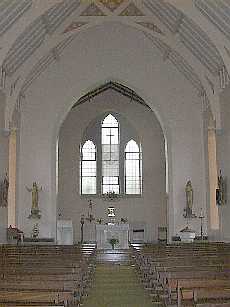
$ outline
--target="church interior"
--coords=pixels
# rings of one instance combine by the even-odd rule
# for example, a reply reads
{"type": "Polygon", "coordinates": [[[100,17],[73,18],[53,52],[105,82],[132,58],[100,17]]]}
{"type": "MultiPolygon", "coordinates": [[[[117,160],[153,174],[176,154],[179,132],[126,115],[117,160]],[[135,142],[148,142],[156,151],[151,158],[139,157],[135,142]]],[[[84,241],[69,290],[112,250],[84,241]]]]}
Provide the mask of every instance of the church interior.
{"type": "Polygon", "coordinates": [[[0,0],[0,282],[0,307],[53,306],[118,307],[179,306],[219,307],[230,306],[230,190],[228,186],[230,175],[230,105],[230,0],[0,0]]]}

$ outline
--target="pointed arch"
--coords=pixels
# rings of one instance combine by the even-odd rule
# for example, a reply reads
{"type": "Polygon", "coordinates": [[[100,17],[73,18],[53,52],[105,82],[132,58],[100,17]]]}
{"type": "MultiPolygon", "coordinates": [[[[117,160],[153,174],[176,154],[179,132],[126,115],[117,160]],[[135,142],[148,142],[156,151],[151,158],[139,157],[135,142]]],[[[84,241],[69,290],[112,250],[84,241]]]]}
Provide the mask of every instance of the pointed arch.
{"type": "Polygon", "coordinates": [[[96,188],[96,180],[97,176],[96,171],[96,147],[94,143],[90,140],[87,140],[83,145],[81,149],[81,177],[80,175],[81,181],[81,194],[95,194],[97,193],[96,188]]]}
{"type": "Polygon", "coordinates": [[[101,137],[102,159],[102,194],[113,192],[117,194],[121,193],[120,192],[119,167],[119,123],[115,117],[111,114],[108,114],[104,119],[101,125],[101,137]]]}
{"type": "Polygon", "coordinates": [[[125,194],[141,194],[142,192],[142,156],[140,146],[132,139],[126,144],[125,149],[125,163],[124,161],[125,169],[125,194]]]}
{"type": "Polygon", "coordinates": [[[112,114],[108,114],[104,119],[102,123],[102,127],[118,127],[119,125],[118,121],[116,119],[112,114]]]}

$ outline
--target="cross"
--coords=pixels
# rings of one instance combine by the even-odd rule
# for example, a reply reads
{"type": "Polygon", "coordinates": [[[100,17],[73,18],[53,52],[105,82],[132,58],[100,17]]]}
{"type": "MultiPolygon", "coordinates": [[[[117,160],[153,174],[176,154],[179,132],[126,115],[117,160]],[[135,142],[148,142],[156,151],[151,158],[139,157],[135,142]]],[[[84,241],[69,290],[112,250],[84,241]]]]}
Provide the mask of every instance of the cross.
{"type": "Polygon", "coordinates": [[[110,134],[106,135],[107,136],[110,138],[110,146],[112,144],[111,141],[113,136],[114,136],[111,132],[111,128],[110,130],[110,134]]]}
{"type": "Polygon", "coordinates": [[[109,143],[110,147],[110,160],[111,158],[111,147],[112,143],[111,140],[112,142],[112,137],[113,137],[115,136],[111,133],[111,129],[110,128],[110,133],[107,135],[105,136],[108,136],[110,140],[110,145],[109,143]]]}

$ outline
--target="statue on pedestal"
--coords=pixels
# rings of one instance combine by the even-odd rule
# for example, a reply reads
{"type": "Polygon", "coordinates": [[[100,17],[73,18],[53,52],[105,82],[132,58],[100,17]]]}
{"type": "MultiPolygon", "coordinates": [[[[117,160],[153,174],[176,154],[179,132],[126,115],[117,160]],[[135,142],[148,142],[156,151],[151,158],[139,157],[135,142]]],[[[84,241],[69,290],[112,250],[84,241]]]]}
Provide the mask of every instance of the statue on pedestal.
{"type": "Polygon", "coordinates": [[[39,227],[37,222],[33,227],[32,232],[32,238],[36,239],[37,237],[38,239],[39,233],[39,227]]]}
{"type": "Polygon", "coordinates": [[[219,206],[225,205],[227,201],[226,198],[226,180],[222,175],[221,171],[220,169],[220,173],[218,177],[218,185],[216,191],[216,204],[219,206]]]}
{"type": "Polygon", "coordinates": [[[38,192],[42,190],[42,186],[41,188],[38,188],[38,186],[36,182],[33,182],[33,184],[32,188],[30,188],[26,187],[27,191],[32,193],[32,202],[31,213],[28,218],[36,218],[40,219],[41,216],[40,211],[38,205],[38,192]]]}
{"type": "Polygon", "coordinates": [[[8,203],[8,196],[9,184],[9,180],[8,175],[6,172],[4,179],[0,184],[0,192],[1,196],[0,194],[1,201],[0,206],[5,207],[7,207],[8,203]]]}
{"type": "Polygon", "coordinates": [[[192,209],[193,205],[193,190],[191,181],[189,180],[186,185],[185,189],[186,199],[186,208],[184,210],[185,214],[184,212],[184,217],[187,218],[194,218],[197,216],[193,213],[192,209]]]}

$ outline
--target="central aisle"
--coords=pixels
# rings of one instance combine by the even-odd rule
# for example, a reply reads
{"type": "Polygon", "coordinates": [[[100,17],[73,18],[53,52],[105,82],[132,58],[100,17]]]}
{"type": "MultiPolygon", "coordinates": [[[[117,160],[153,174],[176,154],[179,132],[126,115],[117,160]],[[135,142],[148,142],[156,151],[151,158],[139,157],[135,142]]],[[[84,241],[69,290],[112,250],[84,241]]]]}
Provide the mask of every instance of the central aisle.
{"type": "Polygon", "coordinates": [[[121,264],[122,265],[114,264],[107,264],[97,264],[95,274],[95,278],[93,282],[93,286],[89,293],[89,295],[84,301],[83,307],[149,307],[153,307],[153,303],[148,295],[142,287],[138,280],[134,267],[129,265],[121,264]]]}

